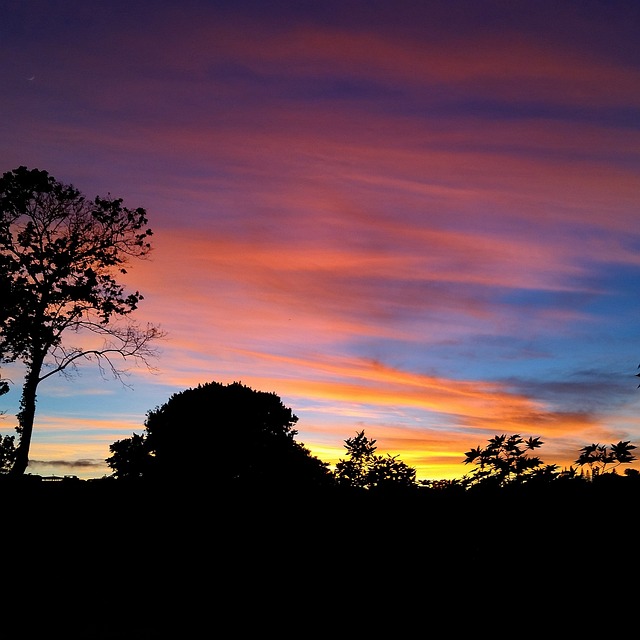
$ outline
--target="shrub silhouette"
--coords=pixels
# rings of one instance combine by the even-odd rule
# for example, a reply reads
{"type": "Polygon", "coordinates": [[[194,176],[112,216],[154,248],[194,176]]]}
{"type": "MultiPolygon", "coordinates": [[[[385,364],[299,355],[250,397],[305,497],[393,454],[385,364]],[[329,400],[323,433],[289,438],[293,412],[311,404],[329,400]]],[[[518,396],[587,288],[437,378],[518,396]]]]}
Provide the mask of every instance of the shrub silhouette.
{"type": "Polygon", "coordinates": [[[543,465],[542,460],[536,456],[530,456],[526,452],[539,448],[543,443],[539,437],[531,437],[525,441],[519,434],[509,435],[497,435],[488,441],[488,445],[484,448],[478,447],[465,453],[465,464],[475,463],[476,468],[463,479],[465,486],[492,485],[503,487],[512,484],[521,484],[534,479],[553,479],[557,474],[557,465],[543,465]]]}
{"type": "Polygon", "coordinates": [[[622,464],[628,464],[637,458],[629,452],[636,446],[631,445],[629,441],[620,441],[616,444],[611,444],[610,448],[607,446],[593,443],[580,449],[580,455],[575,463],[580,466],[588,466],[591,472],[592,476],[596,476],[614,472],[615,468],[622,464]]]}
{"type": "Polygon", "coordinates": [[[170,480],[174,482],[190,481],[212,485],[261,488],[270,486],[309,487],[331,485],[333,477],[326,463],[313,456],[305,446],[294,439],[298,433],[294,426],[298,419],[276,394],[254,390],[238,381],[227,385],[211,382],[175,394],[163,405],[147,413],[144,434],[116,442],[109,448],[113,455],[106,460],[117,478],[137,478],[170,480]]]}
{"type": "Polygon", "coordinates": [[[366,489],[376,491],[384,491],[415,488],[417,486],[416,479],[416,470],[390,454],[383,456],[376,455],[376,441],[366,437],[363,429],[356,436],[345,441],[345,447],[348,453],[348,459],[339,461],[336,465],[335,476],[339,486],[360,489],[366,489]]]}

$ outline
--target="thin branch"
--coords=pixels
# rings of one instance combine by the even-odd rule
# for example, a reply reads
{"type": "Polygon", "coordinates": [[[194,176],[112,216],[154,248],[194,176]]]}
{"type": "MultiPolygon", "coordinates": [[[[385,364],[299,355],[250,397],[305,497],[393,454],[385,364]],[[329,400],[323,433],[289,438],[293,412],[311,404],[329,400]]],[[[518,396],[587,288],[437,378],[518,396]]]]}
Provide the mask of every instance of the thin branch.
{"type": "Polygon", "coordinates": [[[138,363],[142,363],[149,371],[153,372],[158,370],[150,364],[150,360],[158,356],[158,351],[151,343],[165,337],[166,333],[155,326],[149,325],[143,330],[139,329],[135,324],[130,324],[125,327],[108,327],[93,323],[91,329],[86,323],[83,328],[88,328],[93,332],[106,336],[104,346],[100,348],[84,349],[76,348],[68,349],[60,345],[50,354],[56,364],[53,368],[39,378],[39,382],[58,373],[65,373],[70,368],[75,368],[78,360],[82,358],[91,361],[96,361],[101,373],[109,369],[113,377],[121,381],[123,376],[129,370],[120,368],[114,363],[114,355],[124,360],[132,359],[138,363]]]}

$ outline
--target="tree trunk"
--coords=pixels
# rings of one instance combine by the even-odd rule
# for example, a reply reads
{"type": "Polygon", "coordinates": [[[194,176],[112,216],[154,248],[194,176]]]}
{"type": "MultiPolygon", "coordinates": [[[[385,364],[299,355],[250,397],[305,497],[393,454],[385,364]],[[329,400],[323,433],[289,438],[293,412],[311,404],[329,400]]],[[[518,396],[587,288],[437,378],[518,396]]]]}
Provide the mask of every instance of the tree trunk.
{"type": "Polygon", "coordinates": [[[36,395],[42,363],[40,358],[39,365],[33,364],[27,371],[22,392],[21,405],[21,409],[18,415],[18,420],[20,436],[19,442],[16,448],[14,463],[9,473],[12,476],[23,476],[29,463],[29,452],[34,424],[36,405],[36,395]]]}

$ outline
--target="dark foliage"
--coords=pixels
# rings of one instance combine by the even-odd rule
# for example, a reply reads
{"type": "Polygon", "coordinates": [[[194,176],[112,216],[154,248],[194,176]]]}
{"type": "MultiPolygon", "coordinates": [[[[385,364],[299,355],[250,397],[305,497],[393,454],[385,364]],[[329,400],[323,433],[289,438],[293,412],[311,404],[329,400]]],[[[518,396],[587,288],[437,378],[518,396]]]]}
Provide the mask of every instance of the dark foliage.
{"type": "Polygon", "coordinates": [[[238,382],[224,385],[215,381],[172,395],[168,402],[147,414],[144,434],[114,443],[110,448],[113,455],[106,460],[117,478],[133,478],[194,483],[211,487],[228,486],[251,488],[257,491],[265,487],[301,487],[325,486],[332,483],[332,476],[327,464],[312,456],[309,450],[294,439],[298,432],[293,428],[298,419],[276,394],[254,390],[238,382]]]}
{"type": "Polygon", "coordinates": [[[548,465],[544,466],[542,460],[536,456],[530,456],[525,452],[534,450],[542,446],[543,442],[538,437],[525,440],[518,434],[509,436],[502,434],[490,439],[486,448],[478,447],[465,453],[464,464],[475,464],[476,468],[461,481],[467,486],[474,486],[479,484],[505,487],[513,483],[524,483],[534,481],[551,481],[558,473],[556,465],[548,465]]]}
{"type": "Polygon", "coordinates": [[[631,450],[637,448],[628,441],[620,441],[616,444],[612,443],[610,446],[593,443],[591,445],[583,447],[580,451],[580,455],[575,463],[580,466],[586,466],[590,469],[591,473],[595,476],[609,473],[622,464],[628,464],[636,459],[631,450]]]}
{"type": "Polygon", "coordinates": [[[394,456],[387,454],[386,456],[376,455],[376,440],[368,439],[363,429],[353,437],[346,440],[345,445],[348,455],[347,459],[342,459],[336,464],[335,475],[337,483],[342,487],[359,490],[365,490],[379,492],[390,492],[407,491],[417,487],[416,476],[416,470],[394,456]]]}
{"type": "Polygon", "coordinates": [[[55,374],[70,374],[82,360],[94,360],[101,368],[106,367],[118,378],[121,373],[113,361],[131,359],[145,363],[154,352],[149,345],[163,334],[153,325],[141,330],[129,321],[121,325],[114,322],[134,312],[143,296],[139,292],[127,293],[119,280],[131,258],[144,258],[151,249],[145,209],[124,208],[121,199],[97,197],[91,201],[73,186],[60,183],[45,171],[21,166],[0,176],[0,363],[21,361],[26,369],[16,429],[20,437],[11,471],[12,475],[22,475],[26,470],[35,417],[38,387],[43,380],[55,374]],[[96,342],[89,347],[72,346],[64,338],[78,333],[92,335],[96,342]]]}

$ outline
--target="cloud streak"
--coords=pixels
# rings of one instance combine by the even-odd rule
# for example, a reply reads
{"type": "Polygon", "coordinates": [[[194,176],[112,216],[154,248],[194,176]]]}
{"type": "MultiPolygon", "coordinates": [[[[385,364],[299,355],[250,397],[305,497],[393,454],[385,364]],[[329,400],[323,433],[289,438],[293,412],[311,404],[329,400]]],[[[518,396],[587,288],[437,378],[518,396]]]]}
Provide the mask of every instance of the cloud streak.
{"type": "Polygon", "coordinates": [[[91,195],[112,193],[148,210],[156,247],[149,261],[132,266],[126,282],[146,296],[136,316],[168,330],[157,373],[132,372],[132,394],[85,371],[64,398],[61,383],[43,388],[38,407],[43,433],[34,443],[36,460],[75,460],[106,458],[109,443],[142,428],[145,412],[168,400],[170,394],[204,382],[237,380],[278,394],[299,416],[300,438],[323,458],[335,462],[343,453],[343,441],[364,427],[382,448],[418,466],[421,477],[460,477],[463,452],[504,431],[544,437],[544,461],[569,465],[585,443],[638,439],[633,378],[640,348],[636,333],[640,266],[638,219],[640,130],[635,116],[640,100],[640,71],[633,5],[588,3],[577,16],[567,6],[543,1],[533,9],[510,3],[323,3],[315,7],[242,2],[216,7],[186,0],[178,10],[168,3],[113,3],[88,10],[76,2],[54,15],[39,1],[13,7],[0,42],[0,53],[13,63],[0,70],[5,92],[2,161],[6,171],[22,164],[42,168],[91,195]],[[110,415],[117,396],[119,414],[110,415]]]}

